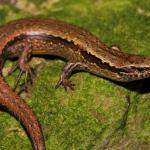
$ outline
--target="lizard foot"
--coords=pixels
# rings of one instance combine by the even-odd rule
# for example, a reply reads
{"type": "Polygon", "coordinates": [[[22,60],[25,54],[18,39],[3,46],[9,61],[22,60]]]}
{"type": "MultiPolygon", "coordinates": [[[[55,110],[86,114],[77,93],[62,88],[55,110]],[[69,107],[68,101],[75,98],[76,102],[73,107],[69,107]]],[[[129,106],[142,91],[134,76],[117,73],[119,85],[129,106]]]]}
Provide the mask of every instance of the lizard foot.
{"type": "Polygon", "coordinates": [[[27,91],[27,89],[28,85],[34,83],[32,82],[33,78],[33,75],[35,75],[33,68],[28,65],[29,64],[24,64],[21,68],[21,66],[18,65],[20,64],[15,64],[17,65],[14,65],[8,73],[8,75],[11,75],[15,70],[20,69],[20,71],[18,75],[13,89],[16,90],[16,89],[21,81],[21,78],[24,74],[25,76],[24,75],[24,80],[23,84],[20,85],[24,87],[20,89],[27,91]]]}

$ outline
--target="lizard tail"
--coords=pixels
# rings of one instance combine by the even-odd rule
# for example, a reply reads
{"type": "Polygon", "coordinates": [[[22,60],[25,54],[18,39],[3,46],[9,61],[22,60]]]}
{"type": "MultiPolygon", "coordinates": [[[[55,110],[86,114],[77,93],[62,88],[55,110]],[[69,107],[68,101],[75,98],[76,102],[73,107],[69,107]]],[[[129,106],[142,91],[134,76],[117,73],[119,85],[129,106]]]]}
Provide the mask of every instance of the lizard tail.
{"type": "Polygon", "coordinates": [[[37,150],[46,150],[45,145],[42,130],[39,123],[37,118],[36,116],[31,109],[26,103],[24,100],[23,100],[14,92],[12,90],[5,82],[1,76],[0,77],[0,105],[7,109],[9,112],[13,113],[13,114],[22,124],[25,127],[26,131],[30,138],[34,149],[37,150]]]}

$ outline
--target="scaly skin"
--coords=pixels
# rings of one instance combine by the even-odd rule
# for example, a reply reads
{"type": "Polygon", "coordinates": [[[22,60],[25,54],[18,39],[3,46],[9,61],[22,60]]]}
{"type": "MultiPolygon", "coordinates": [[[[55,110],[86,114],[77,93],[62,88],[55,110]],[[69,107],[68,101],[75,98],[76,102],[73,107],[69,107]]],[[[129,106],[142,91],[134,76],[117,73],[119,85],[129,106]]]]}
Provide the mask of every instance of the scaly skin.
{"type": "MultiPolygon", "coordinates": [[[[27,62],[31,55],[55,55],[63,58],[68,61],[62,73],[59,81],[56,87],[60,85],[64,86],[65,90],[73,90],[73,85],[68,79],[71,74],[73,70],[83,70],[114,80],[124,82],[129,82],[134,80],[138,80],[150,77],[150,57],[146,57],[137,55],[131,55],[123,53],[119,49],[115,47],[109,48],[104,44],[96,37],[87,31],[83,29],[73,25],[68,24],[64,22],[55,20],[47,19],[23,19],[11,22],[1,27],[0,28],[0,62],[2,67],[4,55],[10,58],[19,57],[18,62],[19,67],[22,73],[26,73],[31,76],[31,71],[29,66],[27,62]]],[[[16,116],[22,123],[25,127],[27,132],[31,138],[33,145],[34,149],[39,150],[44,150],[45,146],[42,131],[36,117],[32,111],[22,99],[14,92],[7,85],[4,81],[2,76],[0,76],[0,105],[4,106],[16,116]]]]}
{"type": "Polygon", "coordinates": [[[37,118],[33,112],[32,111],[30,107],[26,104],[24,100],[23,100],[14,92],[12,90],[4,81],[2,77],[0,77],[0,105],[5,107],[8,111],[12,112],[22,123],[27,130],[28,133],[31,139],[35,139],[31,141],[34,143],[32,143],[35,150],[45,150],[44,140],[43,137],[41,128],[39,123],[38,122],[37,118]]]}

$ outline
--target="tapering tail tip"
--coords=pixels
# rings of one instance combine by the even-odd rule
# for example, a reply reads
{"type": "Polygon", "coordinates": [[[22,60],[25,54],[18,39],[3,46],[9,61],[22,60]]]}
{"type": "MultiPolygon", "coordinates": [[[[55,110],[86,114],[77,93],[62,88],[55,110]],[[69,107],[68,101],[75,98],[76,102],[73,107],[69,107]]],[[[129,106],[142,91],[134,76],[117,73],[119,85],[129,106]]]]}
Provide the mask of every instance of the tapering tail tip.
{"type": "Polygon", "coordinates": [[[19,120],[20,120],[22,124],[25,128],[27,133],[29,136],[32,143],[33,149],[36,150],[46,150],[46,149],[43,136],[42,130],[40,125],[36,116],[31,109],[26,103],[24,100],[23,100],[14,92],[12,90],[4,81],[2,77],[0,75],[0,105],[4,107],[10,112],[19,120]]]}

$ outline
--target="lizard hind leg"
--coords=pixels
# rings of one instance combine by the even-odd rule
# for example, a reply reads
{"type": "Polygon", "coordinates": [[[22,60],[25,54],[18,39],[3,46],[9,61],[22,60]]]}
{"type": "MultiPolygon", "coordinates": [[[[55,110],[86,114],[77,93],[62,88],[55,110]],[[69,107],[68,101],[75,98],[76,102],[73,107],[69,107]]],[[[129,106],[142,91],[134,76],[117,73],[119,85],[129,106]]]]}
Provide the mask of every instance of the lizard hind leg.
{"type": "Polygon", "coordinates": [[[79,63],[74,63],[68,62],[65,66],[61,74],[60,78],[55,87],[56,88],[58,88],[61,84],[63,86],[66,91],[74,90],[74,88],[75,84],[74,84],[68,79],[73,71],[79,66],[79,63]]]}
{"type": "Polygon", "coordinates": [[[32,84],[32,81],[34,72],[32,68],[28,63],[29,60],[31,55],[31,43],[30,45],[29,41],[25,40],[21,43],[22,45],[22,51],[20,55],[19,54],[19,58],[17,64],[13,67],[11,69],[8,74],[10,75],[11,74],[17,69],[20,69],[20,73],[18,75],[17,79],[15,83],[14,89],[15,91],[17,87],[21,81],[21,78],[23,74],[25,74],[24,85],[23,89],[27,89],[28,83],[32,84]]]}

